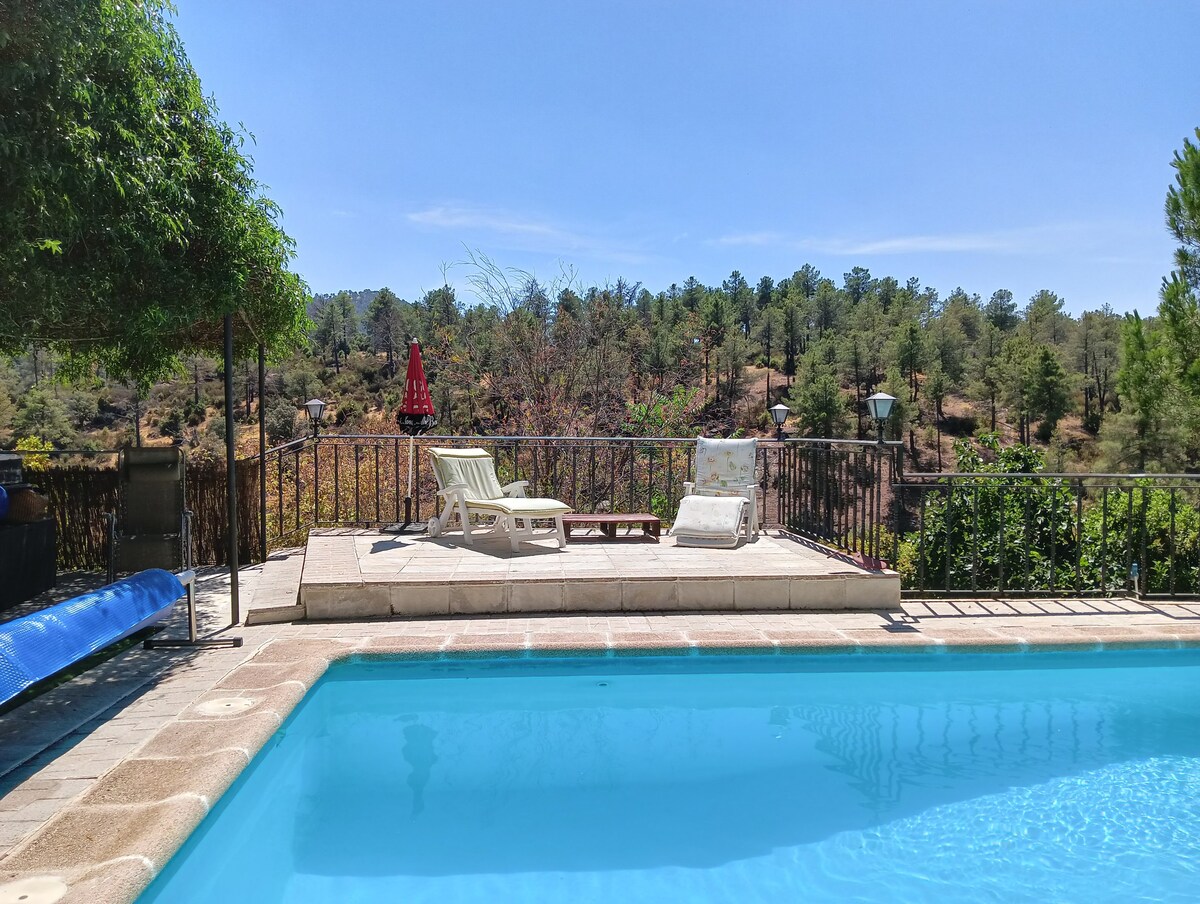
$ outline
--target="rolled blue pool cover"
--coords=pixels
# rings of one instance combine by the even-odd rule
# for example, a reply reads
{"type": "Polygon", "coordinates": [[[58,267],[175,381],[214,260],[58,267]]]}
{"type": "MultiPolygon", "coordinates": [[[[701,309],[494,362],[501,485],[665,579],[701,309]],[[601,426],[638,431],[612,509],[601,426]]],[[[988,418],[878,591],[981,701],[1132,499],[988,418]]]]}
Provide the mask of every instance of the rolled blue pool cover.
{"type": "Polygon", "coordinates": [[[161,569],[151,569],[40,611],[0,625],[0,703],[5,702],[29,686],[161,619],[185,592],[184,586],[174,574],[161,569]]]}

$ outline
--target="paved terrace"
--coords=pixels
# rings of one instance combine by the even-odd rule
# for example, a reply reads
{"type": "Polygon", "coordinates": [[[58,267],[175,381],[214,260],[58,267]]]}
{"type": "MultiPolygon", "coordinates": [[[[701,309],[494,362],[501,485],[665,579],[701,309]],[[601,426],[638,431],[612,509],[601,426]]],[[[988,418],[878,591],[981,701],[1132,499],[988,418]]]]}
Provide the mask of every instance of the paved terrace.
{"type": "MultiPolygon", "coordinates": [[[[522,543],[516,554],[504,538],[474,538],[474,545],[465,545],[460,532],[436,539],[345,529],[313,532],[309,538],[299,590],[299,612],[312,621],[365,617],[568,612],[629,612],[885,608],[900,603],[900,580],[895,573],[866,570],[851,560],[781,532],[764,533],[732,550],[678,547],[672,537],[646,543],[636,528],[632,538],[601,542],[577,532],[562,550],[551,538],[522,543]]],[[[256,605],[251,621],[299,616],[293,613],[265,613],[256,605]]]]}
{"type": "MultiPolygon", "coordinates": [[[[908,602],[875,611],[800,611],[656,612],[394,618],[317,623],[281,623],[228,629],[228,577],[210,570],[201,578],[202,627],[244,637],[241,650],[128,650],[0,718],[0,900],[16,900],[36,889],[32,878],[65,893],[64,902],[130,902],[160,868],[333,660],[352,654],[447,656],[485,652],[530,657],[585,651],[615,657],[664,649],[694,655],[739,648],[774,656],[799,652],[936,651],[958,648],[1010,651],[1039,647],[1079,648],[1200,645],[1200,604],[1149,604],[1127,599],[1011,601],[908,602]]],[[[243,573],[243,601],[253,606],[280,609],[294,605],[303,556],[298,549],[243,573]]],[[[182,613],[177,613],[168,632],[180,636],[186,631],[182,613]]]]}

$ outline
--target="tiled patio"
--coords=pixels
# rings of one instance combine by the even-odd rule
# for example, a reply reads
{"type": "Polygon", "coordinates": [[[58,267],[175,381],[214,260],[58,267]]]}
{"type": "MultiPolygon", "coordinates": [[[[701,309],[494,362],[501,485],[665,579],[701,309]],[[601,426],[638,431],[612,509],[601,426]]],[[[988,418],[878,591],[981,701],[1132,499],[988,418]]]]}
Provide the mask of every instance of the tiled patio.
{"type": "Polygon", "coordinates": [[[309,538],[298,598],[307,619],[322,620],[367,617],[574,612],[645,612],[726,610],[875,609],[899,604],[901,583],[895,573],[866,570],[848,559],[781,532],[764,533],[734,549],[707,549],[677,546],[671,537],[656,543],[633,540],[601,542],[577,535],[561,550],[552,539],[523,543],[515,553],[504,538],[478,538],[468,547],[459,533],[435,539],[423,536],[397,536],[368,531],[332,530],[314,532],[309,538]]]}
{"type": "MultiPolygon", "coordinates": [[[[578,651],[614,657],[665,649],[691,655],[737,648],[770,655],[898,649],[934,652],[957,648],[1018,651],[1032,645],[1092,649],[1111,646],[1200,644],[1200,604],[1156,604],[1116,599],[1090,600],[908,602],[873,611],[759,611],[518,614],[271,624],[225,629],[246,639],[242,649],[174,650],[132,648],[0,719],[0,901],[17,899],[31,889],[30,878],[47,877],[66,891],[63,902],[131,902],[335,658],[364,653],[444,656],[485,651],[527,657],[578,651]]],[[[253,610],[294,607],[301,556],[295,550],[262,567],[243,571],[243,602],[253,610]]],[[[228,623],[228,577],[209,571],[201,581],[202,625],[211,632],[228,623]]],[[[171,631],[182,634],[185,623],[177,612],[171,631]]],[[[630,546],[616,545],[614,568],[630,546]]],[[[355,537],[353,547],[374,541],[355,537]]]]}

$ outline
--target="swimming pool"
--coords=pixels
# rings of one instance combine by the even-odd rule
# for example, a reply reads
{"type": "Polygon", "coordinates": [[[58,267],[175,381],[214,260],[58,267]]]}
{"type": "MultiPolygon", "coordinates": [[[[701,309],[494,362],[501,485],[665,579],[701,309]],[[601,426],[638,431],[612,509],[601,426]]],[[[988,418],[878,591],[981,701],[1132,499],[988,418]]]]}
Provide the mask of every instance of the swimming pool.
{"type": "Polygon", "coordinates": [[[610,901],[1200,901],[1200,651],[1182,650],[1090,653],[622,657],[348,662],[334,664],[144,895],[141,902],[610,901]]]}

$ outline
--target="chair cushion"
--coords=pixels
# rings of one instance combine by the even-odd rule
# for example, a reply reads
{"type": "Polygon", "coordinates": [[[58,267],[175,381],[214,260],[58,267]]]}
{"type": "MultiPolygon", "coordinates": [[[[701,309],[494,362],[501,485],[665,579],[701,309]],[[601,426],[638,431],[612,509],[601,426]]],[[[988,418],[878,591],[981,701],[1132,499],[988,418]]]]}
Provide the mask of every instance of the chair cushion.
{"type": "Polygon", "coordinates": [[[551,518],[571,512],[571,507],[560,501],[551,499],[516,497],[491,500],[468,500],[469,510],[493,511],[498,513],[523,517],[536,517],[551,518]]]}
{"type": "Polygon", "coordinates": [[[462,484],[467,487],[464,494],[469,502],[503,499],[504,495],[496,476],[494,460],[483,449],[471,448],[452,449],[446,448],[431,448],[430,452],[440,487],[462,484]]]}
{"type": "Polygon", "coordinates": [[[709,489],[732,488],[743,488],[755,482],[756,439],[714,439],[699,437],[697,441],[696,460],[696,487],[709,489]]]}
{"type": "Polygon", "coordinates": [[[687,495],[681,500],[679,510],[670,532],[672,536],[679,536],[736,540],[740,533],[746,499],[741,496],[711,496],[687,495]]]}

